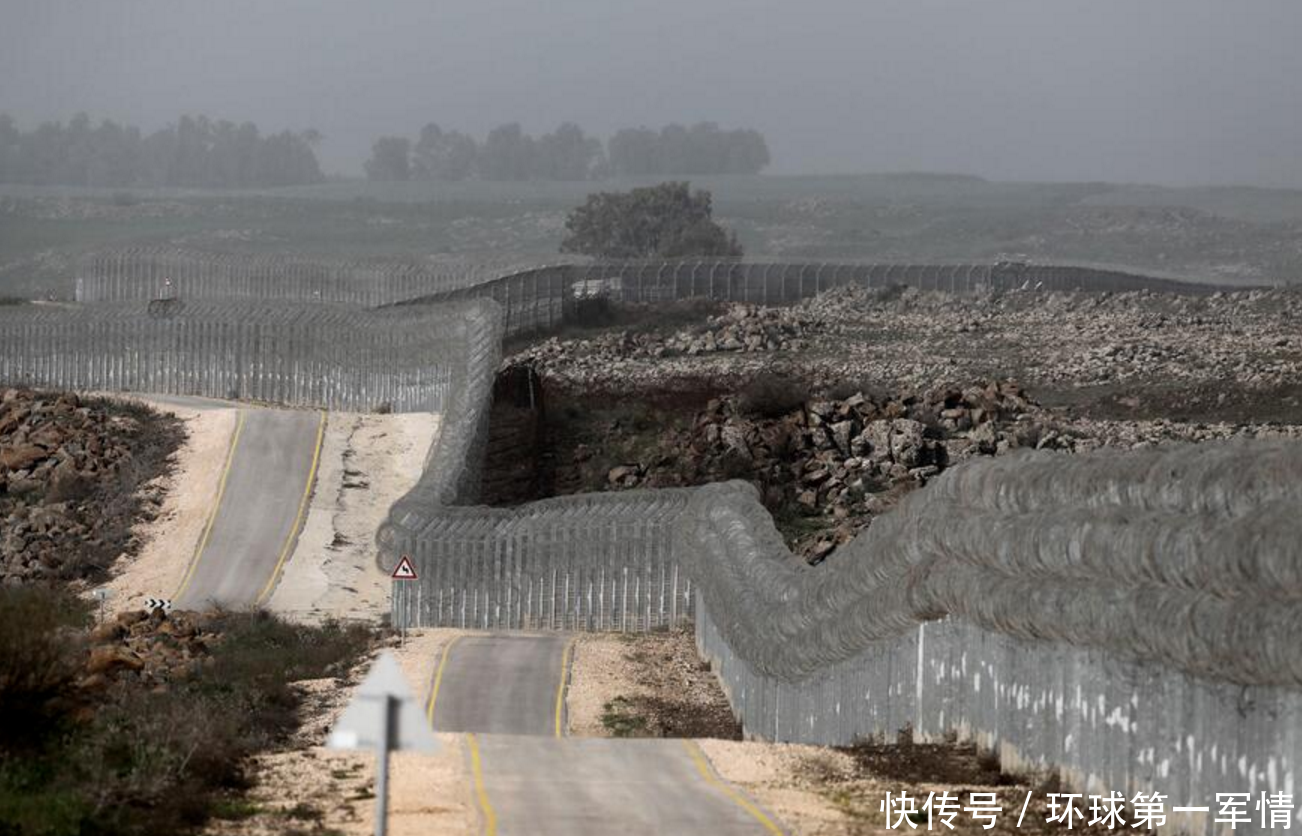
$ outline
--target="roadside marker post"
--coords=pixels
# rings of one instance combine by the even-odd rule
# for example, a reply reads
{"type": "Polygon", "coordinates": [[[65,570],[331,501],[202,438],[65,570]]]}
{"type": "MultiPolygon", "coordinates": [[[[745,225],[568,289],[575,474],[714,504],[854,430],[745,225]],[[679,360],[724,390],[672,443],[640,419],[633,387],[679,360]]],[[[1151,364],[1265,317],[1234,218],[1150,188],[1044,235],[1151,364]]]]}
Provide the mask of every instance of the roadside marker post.
{"type": "Polygon", "coordinates": [[[104,609],[107,599],[112,596],[113,590],[107,587],[100,587],[94,590],[94,595],[98,602],[98,623],[102,624],[104,620],[104,609]]]}
{"type": "Polygon", "coordinates": [[[357,750],[374,749],[377,753],[375,836],[387,836],[389,755],[391,751],[414,751],[432,753],[438,751],[438,744],[421,709],[412,696],[397,660],[390,652],[381,653],[329,734],[326,747],[337,750],[357,750]]]}

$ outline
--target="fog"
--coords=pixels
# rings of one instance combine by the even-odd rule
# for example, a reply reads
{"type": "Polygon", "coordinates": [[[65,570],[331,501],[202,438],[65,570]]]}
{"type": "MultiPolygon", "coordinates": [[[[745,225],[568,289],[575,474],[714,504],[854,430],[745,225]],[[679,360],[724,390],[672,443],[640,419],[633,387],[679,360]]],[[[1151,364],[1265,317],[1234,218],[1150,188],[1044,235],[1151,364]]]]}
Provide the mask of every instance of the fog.
{"type": "Polygon", "coordinates": [[[42,119],[68,119],[78,110],[155,129],[185,113],[256,122],[266,130],[316,128],[326,136],[318,152],[325,171],[357,174],[374,138],[387,132],[412,136],[428,121],[481,136],[494,125],[515,120],[537,133],[568,119],[603,137],[622,127],[706,120],[763,131],[773,154],[772,174],[918,170],[967,172],[998,179],[1095,180],[1302,187],[1302,49],[1302,4],[1294,0],[1052,0],[813,0],[807,4],[764,0],[392,0],[368,4],[351,0],[140,0],[95,3],[78,0],[0,0],[0,108],[28,127],[42,119]]]}

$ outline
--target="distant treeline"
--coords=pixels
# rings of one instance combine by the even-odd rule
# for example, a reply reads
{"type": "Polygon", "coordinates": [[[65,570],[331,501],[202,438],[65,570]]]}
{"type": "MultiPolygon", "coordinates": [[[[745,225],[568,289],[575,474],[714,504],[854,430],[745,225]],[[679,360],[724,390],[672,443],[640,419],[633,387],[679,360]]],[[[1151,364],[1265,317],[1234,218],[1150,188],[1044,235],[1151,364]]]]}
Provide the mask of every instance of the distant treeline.
{"type": "Polygon", "coordinates": [[[414,144],[409,138],[390,136],[377,139],[365,167],[369,179],[386,181],[418,179],[443,180],[592,180],[623,175],[702,174],[756,174],[771,161],[764,137],[753,129],[722,130],[716,123],[704,122],[687,127],[673,123],[657,130],[644,127],[620,130],[604,144],[572,123],[564,123],[553,132],[536,138],[524,132],[517,122],[492,129],[482,141],[458,131],[445,131],[433,122],[424,126],[414,144]]]}
{"type": "Polygon", "coordinates": [[[206,188],[283,186],[318,182],[324,180],[313,147],[322,137],[313,130],[262,135],[255,124],[211,120],[204,116],[182,116],[177,123],[145,136],[138,128],[104,120],[96,127],[84,112],[67,123],[46,122],[27,132],[19,130],[11,117],[0,113],[0,183],[97,187],[170,186],[206,188]]]}

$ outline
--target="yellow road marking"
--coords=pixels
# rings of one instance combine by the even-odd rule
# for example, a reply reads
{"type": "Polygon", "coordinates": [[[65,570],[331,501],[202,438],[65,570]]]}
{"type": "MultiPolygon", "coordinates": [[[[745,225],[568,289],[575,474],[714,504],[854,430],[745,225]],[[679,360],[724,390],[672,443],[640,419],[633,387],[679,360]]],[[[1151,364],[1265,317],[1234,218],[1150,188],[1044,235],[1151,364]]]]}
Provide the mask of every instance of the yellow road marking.
{"type": "Polygon", "coordinates": [[[228,452],[220,479],[216,499],[206,522],[205,527],[182,582],[174,597],[174,602],[178,602],[188,589],[207,544],[221,505],[238,443],[245,422],[246,412],[239,410],[236,427],[232,435],[228,452]]]}
{"type": "Polygon", "coordinates": [[[454,636],[446,644],[437,667],[427,707],[427,721],[432,727],[436,702],[443,677],[444,671],[452,647],[462,636],[454,636]]]}
{"type": "Polygon", "coordinates": [[[327,414],[323,411],[320,416],[311,464],[305,487],[294,523],[286,539],[270,578],[255,600],[255,605],[261,605],[274,588],[284,564],[290,553],[304,521],[319,465],[327,414]]]}
{"type": "Polygon", "coordinates": [[[483,779],[481,758],[475,734],[467,734],[466,738],[471,757],[472,771],[476,795],[484,822],[484,836],[496,836],[497,829],[495,812],[488,798],[483,779]]]}
{"type": "Polygon", "coordinates": [[[699,746],[690,740],[684,738],[682,742],[705,781],[720,791],[751,816],[770,833],[776,836],[784,836],[783,831],[760,809],[716,775],[699,746]]]}
{"type": "Polygon", "coordinates": [[[555,736],[559,738],[564,736],[564,731],[562,723],[565,695],[570,657],[577,640],[577,636],[568,642],[563,651],[561,663],[560,680],[558,687],[555,708],[555,736]]]}

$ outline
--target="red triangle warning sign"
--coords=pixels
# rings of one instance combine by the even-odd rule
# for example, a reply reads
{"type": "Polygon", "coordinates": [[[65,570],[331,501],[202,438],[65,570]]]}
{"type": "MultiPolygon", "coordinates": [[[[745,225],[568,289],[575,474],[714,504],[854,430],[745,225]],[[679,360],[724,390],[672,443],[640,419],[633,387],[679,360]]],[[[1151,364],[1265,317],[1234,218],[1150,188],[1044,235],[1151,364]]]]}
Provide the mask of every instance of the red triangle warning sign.
{"type": "Polygon", "coordinates": [[[400,561],[391,574],[391,578],[397,580],[417,580],[417,574],[408,556],[403,555],[400,561]]]}

